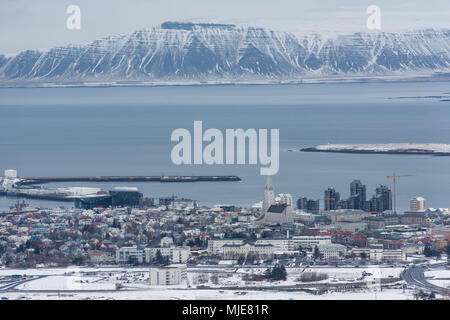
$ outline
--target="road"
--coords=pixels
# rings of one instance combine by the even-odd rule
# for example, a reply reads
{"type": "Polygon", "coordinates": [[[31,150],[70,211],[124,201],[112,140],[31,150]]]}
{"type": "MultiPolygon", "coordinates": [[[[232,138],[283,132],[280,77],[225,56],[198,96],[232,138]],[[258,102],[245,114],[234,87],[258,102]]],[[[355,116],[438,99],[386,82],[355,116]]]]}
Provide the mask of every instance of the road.
{"type": "Polygon", "coordinates": [[[9,282],[3,285],[0,285],[0,292],[9,291],[15,289],[15,287],[21,284],[31,281],[36,280],[40,278],[47,277],[45,276],[35,276],[24,279],[20,279],[12,282],[9,282]]]}
{"type": "Polygon", "coordinates": [[[402,278],[410,285],[429,291],[440,294],[446,295],[450,294],[450,289],[437,286],[428,282],[425,278],[424,272],[428,269],[424,266],[414,266],[404,270],[402,273],[402,278]]]}

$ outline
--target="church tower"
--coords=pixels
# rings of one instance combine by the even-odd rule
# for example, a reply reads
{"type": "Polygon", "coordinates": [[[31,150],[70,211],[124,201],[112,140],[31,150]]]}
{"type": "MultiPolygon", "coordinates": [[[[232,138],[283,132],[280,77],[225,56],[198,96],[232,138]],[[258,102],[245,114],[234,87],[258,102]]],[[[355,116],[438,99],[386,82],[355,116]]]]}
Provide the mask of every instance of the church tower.
{"type": "Polygon", "coordinates": [[[274,186],[273,188],[271,177],[272,176],[268,175],[267,178],[264,191],[264,197],[262,209],[262,213],[266,213],[270,206],[275,203],[274,186]]]}

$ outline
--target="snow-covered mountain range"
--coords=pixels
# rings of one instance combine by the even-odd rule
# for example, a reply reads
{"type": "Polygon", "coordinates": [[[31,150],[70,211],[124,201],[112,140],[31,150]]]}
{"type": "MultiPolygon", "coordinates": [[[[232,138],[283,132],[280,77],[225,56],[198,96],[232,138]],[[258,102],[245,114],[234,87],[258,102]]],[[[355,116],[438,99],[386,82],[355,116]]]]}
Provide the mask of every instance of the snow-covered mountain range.
{"type": "Polygon", "coordinates": [[[331,38],[317,34],[298,36],[293,34],[252,27],[241,27],[228,24],[188,23],[166,22],[159,27],[138,31],[128,35],[104,38],[85,45],[71,45],[53,48],[47,51],[26,50],[11,57],[0,55],[0,84],[29,83],[54,83],[124,81],[197,81],[223,80],[236,82],[254,80],[299,80],[306,78],[389,76],[394,75],[423,75],[450,71],[450,30],[436,30],[430,29],[406,33],[394,33],[372,32],[342,35],[331,38]]]}

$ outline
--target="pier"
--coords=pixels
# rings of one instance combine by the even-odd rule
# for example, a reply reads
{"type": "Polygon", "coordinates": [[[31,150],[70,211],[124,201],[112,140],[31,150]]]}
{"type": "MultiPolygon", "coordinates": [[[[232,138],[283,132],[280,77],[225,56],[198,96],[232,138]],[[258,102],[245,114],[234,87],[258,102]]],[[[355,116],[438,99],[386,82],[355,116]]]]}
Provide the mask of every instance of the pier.
{"type": "Polygon", "coordinates": [[[79,182],[102,182],[106,183],[113,182],[150,182],[171,183],[204,182],[226,182],[241,181],[240,177],[227,175],[215,176],[168,176],[164,175],[160,176],[72,176],[38,177],[18,177],[16,170],[10,169],[5,171],[5,176],[0,178],[0,196],[8,196],[41,200],[64,201],[74,201],[75,198],[82,197],[87,195],[92,196],[99,196],[100,189],[96,190],[80,191],[79,187],[48,189],[36,186],[41,184],[52,183],[79,182]]]}
{"type": "Polygon", "coordinates": [[[241,181],[240,177],[234,176],[96,176],[62,176],[60,177],[22,177],[20,184],[25,185],[39,184],[61,182],[163,182],[170,182],[174,183],[183,182],[214,182],[241,181]]]}

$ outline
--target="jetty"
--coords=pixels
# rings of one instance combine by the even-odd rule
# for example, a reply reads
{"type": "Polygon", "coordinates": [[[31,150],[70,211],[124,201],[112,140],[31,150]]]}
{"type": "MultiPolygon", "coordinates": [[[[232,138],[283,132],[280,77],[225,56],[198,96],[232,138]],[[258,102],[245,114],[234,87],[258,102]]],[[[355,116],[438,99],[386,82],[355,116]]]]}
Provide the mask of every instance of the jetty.
{"type": "Polygon", "coordinates": [[[231,176],[227,175],[223,176],[197,176],[194,175],[190,176],[70,176],[48,177],[21,177],[20,185],[28,185],[49,183],[70,182],[159,182],[163,183],[165,182],[169,183],[192,182],[223,182],[242,181],[238,176],[231,176]]]}

